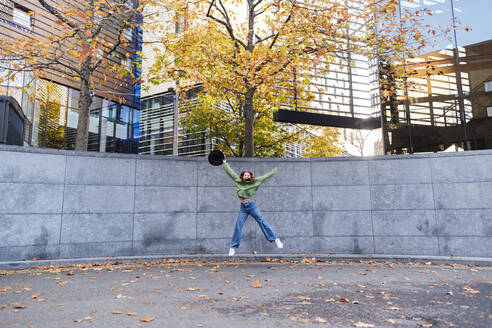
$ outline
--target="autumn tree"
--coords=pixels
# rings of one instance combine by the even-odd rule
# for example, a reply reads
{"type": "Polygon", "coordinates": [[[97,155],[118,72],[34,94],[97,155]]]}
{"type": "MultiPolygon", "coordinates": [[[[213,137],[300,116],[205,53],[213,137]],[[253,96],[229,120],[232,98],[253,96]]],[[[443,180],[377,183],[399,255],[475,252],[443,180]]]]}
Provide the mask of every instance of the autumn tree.
{"type": "Polygon", "coordinates": [[[364,156],[364,150],[367,144],[368,139],[370,135],[370,132],[361,130],[360,129],[356,129],[348,132],[347,136],[346,141],[349,145],[353,146],[357,152],[358,157],[359,156],[364,156]]]}
{"type": "MultiPolygon", "coordinates": [[[[201,91],[195,101],[183,101],[184,105],[181,106],[181,114],[180,125],[188,132],[197,137],[204,137],[216,140],[217,144],[216,148],[224,152],[226,156],[237,157],[243,156],[245,151],[244,134],[244,118],[242,104],[227,97],[221,98],[201,91]]],[[[285,145],[289,142],[302,142],[304,138],[300,131],[291,131],[287,124],[274,122],[272,118],[274,109],[265,103],[261,103],[262,99],[256,98],[254,105],[256,109],[254,143],[254,157],[282,157],[285,153],[285,145]]]]}
{"type": "Polygon", "coordinates": [[[341,154],[343,150],[339,144],[340,133],[338,129],[330,127],[318,127],[310,129],[310,137],[305,138],[306,147],[305,152],[301,155],[304,157],[333,157],[341,154]]]}
{"type": "MultiPolygon", "coordinates": [[[[132,83],[133,75],[129,58],[134,54],[130,54],[131,30],[142,22],[141,11],[147,0],[122,0],[118,1],[104,0],[70,0],[62,4],[49,0],[37,0],[44,11],[28,13],[33,16],[40,17],[44,16],[54,22],[53,26],[49,26],[51,33],[44,37],[38,37],[33,33],[15,39],[3,40],[0,46],[0,58],[9,63],[13,68],[5,78],[14,79],[19,72],[28,71],[33,73],[35,78],[47,78],[54,73],[58,75],[78,82],[80,93],[78,104],[78,118],[75,150],[87,150],[89,125],[89,117],[94,89],[99,82],[113,80],[114,90],[117,90],[120,83],[132,83]],[[117,58],[117,53],[122,53],[125,58],[117,58]]],[[[107,90],[104,95],[108,98],[118,98],[116,93],[107,90]]],[[[120,97],[119,101],[123,102],[125,98],[120,97]]]]}
{"type": "MultiPolygon", "coordinates": [[[[310,84],[313,66],[321,74],[329,70],[331,65],[339,60],[342,53],[353,51],[372,58],[376,56],[386,59],[400,55],[404,49],[408,54],[424,45],[424,31],[417,28],[421,11],[405,14],[405,20],[398,20],[398,0],[371,0],[349,1],[327,0],[179,0],[161,0],[161,5],[171,12],[174,20],[185,22],[186,28],[177,33],[167,33],[160,39],[161,47],[156,47],[157,54],[147,82],[157,84],[170,79],[177,81],[181,89],[201,83],[205,92],[221,100],[230,99],[240,110],[243,122],[236,127],[243,129],[244,152],[238,156],[255,156],[254,131],[262,110],[257,104],[262,103],[265,108],[276,110],[283,105],[294,106],[294,99],[310,99],[308,88],[295,87],[310,84]],[[406,42],[410,39],[414,41],[411,46],[406,42]]],[[[166,27],[170,22],[162,19],[161,24],[166,27]]]]}

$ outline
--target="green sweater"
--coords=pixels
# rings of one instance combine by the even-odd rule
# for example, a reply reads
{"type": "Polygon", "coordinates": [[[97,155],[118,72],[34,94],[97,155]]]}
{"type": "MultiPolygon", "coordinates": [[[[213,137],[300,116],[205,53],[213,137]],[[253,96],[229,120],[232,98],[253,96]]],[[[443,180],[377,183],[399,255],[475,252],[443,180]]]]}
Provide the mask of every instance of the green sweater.
{"type": "Polygon", "coordinates": [[[233,180],[236,186],[237,191],[237,195],[242,198],[244,198],[252,200],[256,192],[261,184],[267,181],[273,177],[277,173],[277,168],[275,168],[271,171],[264,175],[259,177],[255,177],[255,182],[242,181],[238,175],[234,172],[227,162],[222,164],[225,171],[233,180]]]}

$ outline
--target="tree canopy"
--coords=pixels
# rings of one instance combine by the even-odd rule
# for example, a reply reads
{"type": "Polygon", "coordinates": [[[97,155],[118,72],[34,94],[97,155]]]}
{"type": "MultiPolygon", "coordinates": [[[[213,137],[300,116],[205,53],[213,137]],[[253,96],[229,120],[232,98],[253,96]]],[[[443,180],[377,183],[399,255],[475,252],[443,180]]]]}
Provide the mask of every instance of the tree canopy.
{"type": "MultiPolygon", "coordinates": [[[[237,155],[250,157],[258,154],[255,134],[270,113],[283,106],[295,106],[300,99],[309,103],[310,95],[307,86],[311,84],[313,67],[320,75],[329,70],[331,66],[347,60],[345,54],[350,51],[372,58],[390,59],[401,58],[403,53],[408,56],[425,45],[425,28],[420,26],[421,16],[427,14],[426,10],[404,13],[402,21],[398,15],[398,0],[372,0],[350,1],[324,0],[195,0],[191,1],[161,0],[159,4],[174,14],[160,20],[163,27],[174,20],[185,27],[178,32],[170,31],[162,36],[147,82],[157,84],[170,79],[177,81],[180,89],[185,89],[201,83],[204,92],[217,100],[233,104],[242,119],[236,118],[235,129],[239,129],[233,148],[238,150],[237,155]]],[[[226,110],[215,106],[216,111],[226,110]]],[[[198,123],[190,119],[189,123],[198,123]]]]}

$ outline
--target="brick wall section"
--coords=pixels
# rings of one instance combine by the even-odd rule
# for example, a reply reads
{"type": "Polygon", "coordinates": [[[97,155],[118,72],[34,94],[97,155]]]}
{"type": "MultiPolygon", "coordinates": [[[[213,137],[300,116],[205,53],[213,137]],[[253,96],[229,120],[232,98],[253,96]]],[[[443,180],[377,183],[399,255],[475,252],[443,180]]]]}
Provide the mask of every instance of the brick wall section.
{"type": "MultiPolygon", "coordinates": [[[[130,255],[221,254],[227,253],[239,206],[232,182],[220,167],[213,167],[203,158],[175,158],[169,157],[76,152],[0,145],[0,261],[23,260],[37,257],[43,259],[130,255]]],[[[278,174],[259,189],[256,199],[260,209],[286,246],[281,251],[267,241],[251,216],[245,224],[239,253],[276,253],[444,255],[492,257],[492,151],[471,151],[469,152],[409,155],[367,158],[297,159],[229,159],[231,166],[237,171],[248,169],[260,175],[277,166],[278,174]]]]}

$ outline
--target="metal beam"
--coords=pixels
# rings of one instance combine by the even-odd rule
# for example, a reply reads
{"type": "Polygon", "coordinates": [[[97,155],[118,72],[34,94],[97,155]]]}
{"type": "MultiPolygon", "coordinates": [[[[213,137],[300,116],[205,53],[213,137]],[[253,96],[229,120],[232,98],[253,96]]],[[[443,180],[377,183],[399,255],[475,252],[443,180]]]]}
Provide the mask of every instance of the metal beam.
{"type": "Polygon", "coordinates": [[[365,119],[332,115],[322,114],[317,113],[286,110],[281,109],[273,114],[273,120],[277,122],[304,124],[335,127],[343,128],[373,130],[381,127],[380,118],[378,117],[372,117],[365,119]]]}

